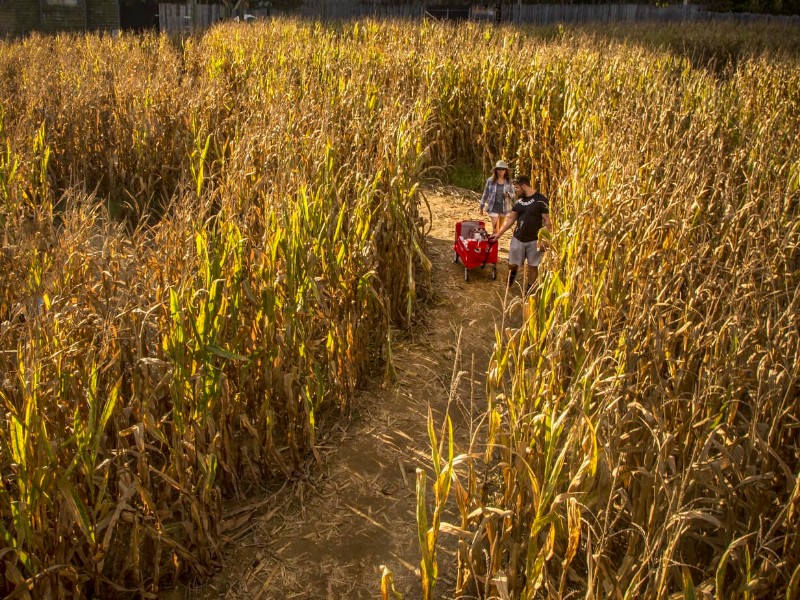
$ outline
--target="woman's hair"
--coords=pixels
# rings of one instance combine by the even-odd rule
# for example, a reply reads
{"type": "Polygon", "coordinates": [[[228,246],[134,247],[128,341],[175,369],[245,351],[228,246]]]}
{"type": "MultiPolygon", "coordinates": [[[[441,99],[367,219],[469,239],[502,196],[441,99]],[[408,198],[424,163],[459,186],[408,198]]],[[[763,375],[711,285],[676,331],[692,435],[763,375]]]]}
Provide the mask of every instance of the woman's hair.
{"type": "MultiPolygon", "coordinates": [[[[498,177],[498,169],[499,168],[495,167],[492,172],[492,181],[493,183],[497,183],[498,177]]],[[[509,169],[506,168],[505,181],[508,182],[510,181],[509,174],[509,169]]]]}

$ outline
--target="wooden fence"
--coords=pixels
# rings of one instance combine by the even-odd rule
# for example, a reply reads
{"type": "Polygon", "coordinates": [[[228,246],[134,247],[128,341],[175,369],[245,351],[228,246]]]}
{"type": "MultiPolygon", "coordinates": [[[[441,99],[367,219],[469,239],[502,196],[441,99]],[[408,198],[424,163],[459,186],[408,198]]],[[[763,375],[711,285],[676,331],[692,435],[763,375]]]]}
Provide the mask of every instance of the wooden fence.
{"type": "Polygon", "coordinates": [[[418,19],[423,17],[425,12],[425,3],[414,3],[391,5],[375,2],[352,0],[305,0],[296,13],[306,17],[324,19],[347,19],[373,17],[378,18],[418,19]]]}
{"type": "Polygon", "coordinates": [[[206,29],[215,23],[225,18],[224,10],[221,5],[213,4],[163,4],[159,5],[159,30],[163,32],[176,33],[197,31],[206,29]]]}
{"type": "MultiPolygon", "coordinates": [[[[739,23],[762,22],[780,22],[800,25],[800,16],[779,16],[733,13],[711,13],[696,5],[673,5],[662,7],[640,4],[578,5],[555,5],[503,4],[501,21],[542,25],[557,24],[632,22],[653,22],[657,23],[726,21],[739,23]]],[[[308,18],[324,20],[338,20],[371,17],[379,19],[421,19],[427,15],[425,4],[416,2],[396,5],[381,4],[379,0],[306,0],[293,14],[308,18]]],[[[159,4],[159,25],[161,31],[176,33],[202,30],[225,18],[229,18],[221,5],[190,4],[159,4]]],[[[256,15],[262,11],[249,11],[256,15]]],[[[272,14],[281,14],[274,10],[272,14]]],[[[481,11],[472,11],[475,15],[481,11]]]]}
{"type": "Polygon", "coordinates": [[[507,21],[547,25],[561,23],[603,23],[626,22],[653,22],[660,23],[694,21],[700,11],[700,7],[691,5],[673,5],[662,7],[651,5],[626,4],[586,5],[519,5],[503,6],[503,21],[507,21]]]}
{"type": "Polygon", "coordinates": [[[662,7],[642,4],[570,5],[518,5],[503,6],[503,21],[545,25],[561,23],[569,24],[582,23],[647,22],[655,23],[729,21],[740,23],[772,21],[777,22],[792,22],[800,25],[800,16],[789,17],[754,14],[707,12],[699,5],[671,5],[662,7]]]}

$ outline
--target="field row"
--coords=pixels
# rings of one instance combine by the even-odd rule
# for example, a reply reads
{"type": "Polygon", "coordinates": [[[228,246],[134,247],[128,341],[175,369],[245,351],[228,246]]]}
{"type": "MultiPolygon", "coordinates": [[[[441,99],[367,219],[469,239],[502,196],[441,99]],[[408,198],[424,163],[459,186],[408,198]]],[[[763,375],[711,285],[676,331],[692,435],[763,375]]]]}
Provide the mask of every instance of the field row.
{"type": "MultiPolygon", "coordinates": [[[[181,576],[204,578],[219,562],[221,500],[268,478],[291,477],[313,456],[320,411],[346,406],[354,389],[378,365],[391,377],[391,330],[413,324],[417,303],[431,293],[418,185],[455,161],[479,169],[504,156],[518,173],[532,173],[554,202],[555,247],[530,318],[520,331],[500,331],[489,377],[488,428],[477,449],[485,459],[441,470],[438,503],[452,480],[464,534],[458,591],[534,596],[538,590],[657,597],[676,591],[715,591],[724,597],[794,593],[800,579],[798,526],[798,298],[800,73],[795,56],[760,50],[761,41],[719,29],[720,53],[681,55],[677,41],[645,43],[653,31],[643,27],[635,40],[553,29],[537,32],[487,26],[364,22],[334,25],[278,20],[251,27],[228,25],[180,43],[161,37],[38,37],[0,44],[0,281],[0,403],[0,539],[4,594],[107,596],[126,591],[149,597],[181,576]]],[[[433,555],[423,553],[423,577],[433,590],[433,555]]],[[[708,31],[683,32],[688,48],[708,31]]]]}

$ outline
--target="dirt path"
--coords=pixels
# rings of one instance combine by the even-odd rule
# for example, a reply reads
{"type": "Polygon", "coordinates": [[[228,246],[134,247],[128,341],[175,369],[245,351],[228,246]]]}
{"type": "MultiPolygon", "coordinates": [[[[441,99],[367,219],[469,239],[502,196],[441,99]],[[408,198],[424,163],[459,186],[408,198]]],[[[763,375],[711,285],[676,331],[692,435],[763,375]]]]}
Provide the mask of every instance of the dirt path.
{"type": "MultiPolygon", "coordinates": [[[[350,418],[337,417],[335,424],[321,427],[329,433],[320,442],[323,470],[310,470],[309,476],[286,484],[280,491],[269,493],[264,502],[229,510],[225,534],[235,541],[227,551],[224,570],[210,583],[198,589],[180,588],[162,596],[170,598],[356,599],[380,597],[380,565],[385,565],[394,573],[396,589],[408,600],[421,597],[418,570],[420,553],[417,542],[415,507],[415,469],[422,468],[431,474],[427,429],[428,405],[432,408],[436,424],[441,424],[448,402],[462,452],[469,437],[472,420],[485,408],[484,375],[494,338],[494,328],[502,313],[502,283],[507,273],[503,241],[497,282],[491,280],[489,269],[470,271],[470,281],[465,283],[463,267],[452,264],[452,241],[455,221],[477,217],[477,197],[452,190],[426,190],[433,216],[428,240],[434,283],[441,297],[427,313],[425,326],[393,346],[397,383],[383,388],[379,375],[355,398],[350,418]],[[462,372],[451,398],[451,382],[455,372],[462,372]]],[[[448,598],[454,585],[454,560],[442,555],[436,598],[448,598]]]]}

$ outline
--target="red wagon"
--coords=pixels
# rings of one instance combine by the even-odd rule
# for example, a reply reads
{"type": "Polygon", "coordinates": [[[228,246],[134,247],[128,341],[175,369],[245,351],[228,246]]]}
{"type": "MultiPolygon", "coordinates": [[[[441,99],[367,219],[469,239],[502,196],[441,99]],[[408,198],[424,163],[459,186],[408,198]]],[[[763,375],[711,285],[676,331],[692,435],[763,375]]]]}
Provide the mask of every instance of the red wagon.
{"type": "Polygon", "coordinates": [[[454,252],[453,263],[461,262],[464,266],[464,279],[468,282],[469,270],[478,267],[483,268],[487,265],[491,265],[491,274],[493,280],[497,278],[498,244],[489,240],[489,236],[485,229],[485,222],[470,220],[457,222],[455,228],[454,252]]]}

